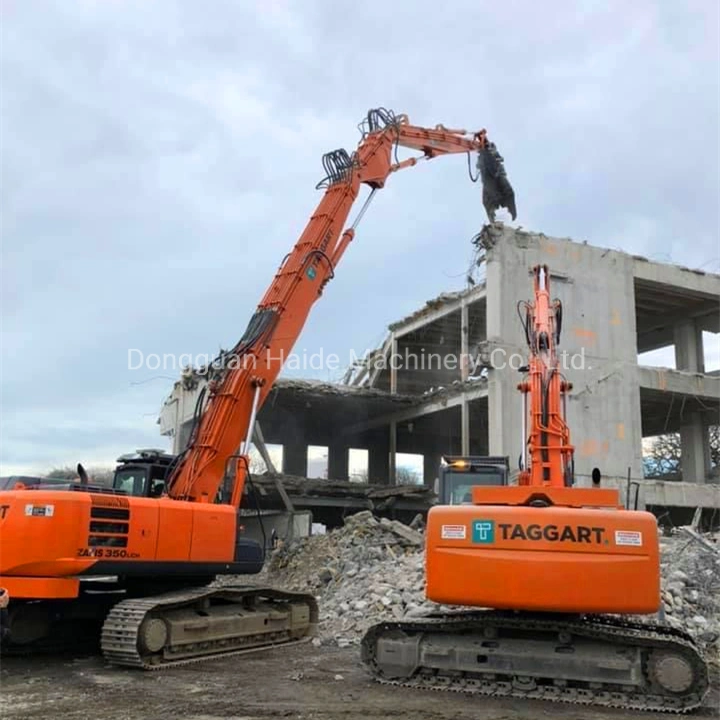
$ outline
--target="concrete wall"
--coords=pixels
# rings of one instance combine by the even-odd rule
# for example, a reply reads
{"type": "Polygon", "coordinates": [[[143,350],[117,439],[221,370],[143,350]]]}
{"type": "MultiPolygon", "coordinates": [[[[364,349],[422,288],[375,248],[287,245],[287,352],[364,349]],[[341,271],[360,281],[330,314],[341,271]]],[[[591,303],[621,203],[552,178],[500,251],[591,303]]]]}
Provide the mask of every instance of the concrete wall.
{"type": "Polygon", "coordinates": [[[179,381],[175,386],[171,395],[166,401],[163,407],[158,420],[161,434],[172,438],[173,445],[172,452],[177,453],[185,448],[192,425],[192,419],[198,398],[204,384],[199,385],[191,389],[185,388],[179,381]]]}
{"type": "Polygon", "coordinates": [[[571,428],[571,440],[576,446],[576,472],[582,485],[595,466],[606,476],[625,477],[629,466],[632,477],[642,477],[640,403],[636,372],[637,357],[632,258],[620,253],[529,233],[505,229],[487,253],[487,336],[496,349],[494,368],[489,371],[489,450],[491,454],[508,454],[516,459],[521,449],[522,403],[517,387],[522,375],[513,369],[497,367],[502,360],[527,357],[527,346],[516,308],[518,300],[533,300],[532,266],[547,263],[551,274],[551,296],[563,302],[563,326],[559,350],[569,353],[561,361],[565,376],[575,386],[568,400],[568,422],[571,428]]]}

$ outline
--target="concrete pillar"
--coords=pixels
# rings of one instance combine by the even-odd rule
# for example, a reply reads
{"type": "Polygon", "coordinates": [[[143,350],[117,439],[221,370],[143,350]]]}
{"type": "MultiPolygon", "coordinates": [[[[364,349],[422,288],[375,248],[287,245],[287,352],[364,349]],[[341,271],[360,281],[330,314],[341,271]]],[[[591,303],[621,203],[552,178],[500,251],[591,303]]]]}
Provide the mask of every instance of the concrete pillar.
{"type": "Polygon", "coordinates": [[[688,319],[676,325],[674,329],[675,356],[676,368],[679,370],[698,373],[705,373],[704,352],[702,330],[693,319],[688,319]]]}
{"type": "Polygon", "coordinates": [[[394,333],[393,332],[391,342],[391,351],[390,374],[390,394],[397,394],[397,369],[399,360],[397,356],[398,347],[398,343],[394,333]]]}
{"type": "Polygon", "coordinates": [[[390,423],[389,432],[389,471],[388,475],[390,484],[397,484],[397,434],[397,425],[394,421],[390,423]]]}
{"type": "Polygon", "coordinates": [[[390,484],[390,465],[389,461],[390,457],[389,434],[385,433],[377,437],[368,448],[368,478],[370,483],[390,484]]]}
{"type": "Polygon", "coordinates": [[[693,413],[689,422],[680,427],[681,448],[682,480],[688,482],[705,483],[711,468],[711,464],[708,429],[699,413],[693,413]]]}
{"type": "Polygon", "coordinates": [[[347,480],[349,476],[349,447],[341,444],[333,443],[328,447],[328,479],[347,480]]]}
{"type": "Polygon", "coordinates": [[[467,400],[463,399],[461,406],[461,454],[465,456],[470,455],[470,418],[469,405],[467,400]]]}
{"type": "Polygon", "coordinates": [[[461,381],[464,382],[468,380],[469,374],[469,311],[468,306],[464,300],[461,306],[460,320],[461,329],[461,381]]]}
{"type": "Polygon", "coordinates": [[[508,455],[512,458],[517,458],[528,438],[522,434],[522,420],[523,416],[522,395],[517,389],[517,380],[511,376],[507,370],[491,370],[488,385],[488,455],[508,455]]]}
{"type": "MultiPolygon", "coordinates": [[[[471,431],[470,436],[469,450],[471,455],[488,455],[488,406],[486,400],[476,400],[469,403],[470,415],[471,419],[470,426],[471,431]]],[[[518,438],[521,434],[518,430],[518,438]]]]}
{"type": "Polygon", "coordinates": [[[527,357],[527,348],[523,330],[517,314],[517,302],[522,299],[532,299],[532,279],[529,273],[532,266],[539,259],[526,251],[519,253],[506,242],[501,242],[489,252],[486,267],[487,298],[486,303],[486,335],[495,347],[491,357],[491,367],[488,372],[488,453],[494,455],[518,457],[522,424],[522,401],[516,386],[522,378],[512,357],[527,357]]]}
{"type": "Polygon", "coordinates": [[[426,486],[433,487],[434,481],[439,475],[439,469],[442,458],[442,454],[438,452],[426,452],[423,457],[423,481],[426,486]]]}
{"type": "Polygon", "coordinates": [[[308,468],[307,457],[307,443],[294,441],[285,443],[283,449],[283,459],[282,466],[284,474],[306,477],[308,468]]]}

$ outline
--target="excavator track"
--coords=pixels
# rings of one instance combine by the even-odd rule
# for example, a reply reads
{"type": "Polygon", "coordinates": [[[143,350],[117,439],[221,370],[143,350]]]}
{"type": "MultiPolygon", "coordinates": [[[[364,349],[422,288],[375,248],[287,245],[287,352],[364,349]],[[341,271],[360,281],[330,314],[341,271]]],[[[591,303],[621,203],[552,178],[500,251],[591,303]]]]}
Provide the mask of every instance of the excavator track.
{"type": "Polygon", "coordinates": [[[121,601],[113,607],[106,618],[102,629],[101,646],[104,657],[110,664],[149,670],[158,670],[216,658],[261,651],[270,648],[297,644],[312,639],[318,623],[318,604],[313,595],[252,586],[226,586],[219,588],[210,588],[173,592],[161,595],[121,601]]]}
{"type": "Polygon", "coordinates": [[[660,712],[686,713],[700,707],[709,688],[708,668],[690,635],[665,625],[646,625],[611,616],[560,618],[552,616],[483,611],[432,615],[421,619],[378,623],[367,630],[361,642],[361,660],[378,683],[419,689],[458,692],[475,695],[548,700],[558,702],[660,712]]]}

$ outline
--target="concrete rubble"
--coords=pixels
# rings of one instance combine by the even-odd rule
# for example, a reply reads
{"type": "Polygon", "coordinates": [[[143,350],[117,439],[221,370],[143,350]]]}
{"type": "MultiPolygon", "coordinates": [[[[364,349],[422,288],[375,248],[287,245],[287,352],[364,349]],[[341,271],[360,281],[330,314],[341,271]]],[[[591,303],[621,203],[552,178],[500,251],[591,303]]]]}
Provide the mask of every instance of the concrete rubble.
{"type": "Polygon", "coordinates": [[[439,606],[424,600],[423,533],[417,529],[385,518],[378,519],[367,510],[347,517],[344,526],[328,533],[303,539],[277,550],[268,564],[266,580],[287,589],[315,592],[321,607],[321,621],[317,643],[345,646],[358,643],[366,628],[381,619],[419,616],[439,606]]]}
{"type": "Polygon", "coordinates": [[[720,544],[717,537],[699,536],[701,541],[679,528],[669,537],[661,537],[661,583],[664,608],[667,622],[675,627],[683,628],[696,638],[699,643],[712,649],[716,660],[720,660],[720,645],[718,641],[720,634],[720,544]]]}
{"type": "MultiPolygon", "coordinates": [[[[266,568],[263,580],[288,589],[314,592],[320,602],[321,620],[316,644],[346,646],[358,644],[365,630],[380,620],[419,617],[429,612],[459,609],[438,605],[424,599],[424,538],[421,517],[408,526],[396,521],[375,518],[370,511],[364,511],[346,518],[344,526],[328,533],[299,540],[275,551],[266,568]]],[[[715,538],[705,535],[705,545],[676,529],[671,536],[661,538],[662,595],[665,608],[665,622],[688,631],[717,663],[720,635],[720,546],[715,538]]],[[[656,622],[656,616],[639,619],[656,622]]]]}

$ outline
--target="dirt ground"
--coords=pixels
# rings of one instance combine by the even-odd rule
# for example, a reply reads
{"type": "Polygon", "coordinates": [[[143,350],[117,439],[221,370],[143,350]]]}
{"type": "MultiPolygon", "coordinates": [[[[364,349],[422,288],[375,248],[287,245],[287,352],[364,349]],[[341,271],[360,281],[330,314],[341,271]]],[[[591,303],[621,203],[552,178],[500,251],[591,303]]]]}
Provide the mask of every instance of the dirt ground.
{"type": "MultiPolygon", "coordinates": [[[[453,693],[409,690],[382,686],[369,679],[358,662],[357,649],[316,648],[310,644],[265,651],[156,672],[134,671],[108,667],[98,655],[68,657],[4,658],[0,670],[0,716],[5,720],[45,719],[80,720],[126,720],[162,718],[192,720],[292,718],[298,720],[538,720],[556,718],[567,720],[667,720],[671,715],[596,709],[538,701],[520,701],[463,696],[453,693]]],[[[705,708],[691,718],[717,719],[718,692],[707,699],[705,708]]]]}

